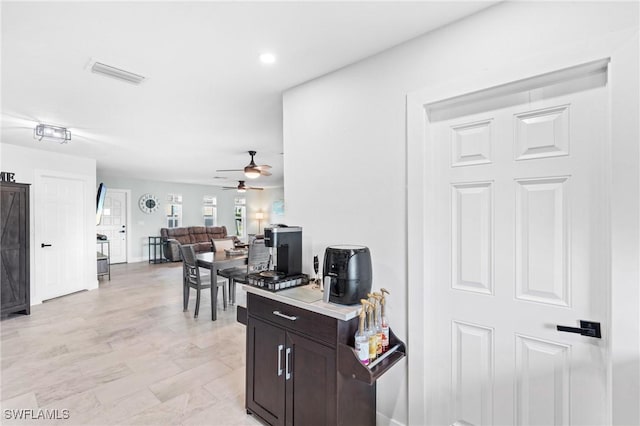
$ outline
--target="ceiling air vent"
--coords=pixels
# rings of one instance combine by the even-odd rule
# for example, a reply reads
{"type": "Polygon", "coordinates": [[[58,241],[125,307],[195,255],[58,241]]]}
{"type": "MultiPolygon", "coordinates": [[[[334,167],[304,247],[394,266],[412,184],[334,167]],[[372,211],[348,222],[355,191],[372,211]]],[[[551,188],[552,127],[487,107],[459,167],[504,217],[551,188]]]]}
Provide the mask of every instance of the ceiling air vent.
{"type": "Polygon", "coordinates": [[[142,83],[145,79],[145,77],[137,74],[104,64],[99,62],[95,62],[91,68],[91,72],[100,74],[138,85],[142,83]]]}

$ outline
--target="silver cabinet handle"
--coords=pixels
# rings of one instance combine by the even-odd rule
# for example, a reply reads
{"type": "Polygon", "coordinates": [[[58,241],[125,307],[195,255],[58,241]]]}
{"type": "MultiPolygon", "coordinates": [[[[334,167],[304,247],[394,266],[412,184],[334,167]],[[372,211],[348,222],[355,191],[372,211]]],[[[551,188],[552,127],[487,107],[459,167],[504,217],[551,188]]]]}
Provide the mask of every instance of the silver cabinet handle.
{"type": "Polygon", "coordinates": [[[282,351],[284,347],[283,345],[278,345],[278,366],[277,375],[280,376],[281,376],[283,371],[282,366],[282,358],[281,360],[282,351]]]}
{"type": "Polygon", "coordinates": [[[288,320],[293,321],[297,320],[297,317],[295,316],[291,316],[283,314],[280,311],[276,310],[272,312],[275,315],[284,318],[288,320]]]}
{"type": "Polygon", "coordinates": [[[285,369],[285,379],[288,380],[291,378],[290,366],[289,361],[290,360],[291,348],[287,348],[286,350],[285,363],[286,364],[285,369]]]}

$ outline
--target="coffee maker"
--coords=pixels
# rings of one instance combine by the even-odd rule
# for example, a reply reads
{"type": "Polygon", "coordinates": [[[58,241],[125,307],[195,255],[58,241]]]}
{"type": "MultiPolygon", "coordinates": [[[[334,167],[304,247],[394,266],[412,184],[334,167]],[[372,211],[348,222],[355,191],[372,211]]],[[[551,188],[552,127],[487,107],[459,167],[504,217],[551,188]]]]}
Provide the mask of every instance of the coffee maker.
{"type": "Polygon", "coordinates": [[[324,292],[324,301],[345,305],[351,305],[359,303],[361,299],[368,299],[367,294],[371,292],[372,284],[372,270],[370,252],[367,247],[351,245],[328,246],[325,252],[323,270],[324,292]]]}
{"type": "Polygon", "coordinates": [[[270,248],[271,255],[269,264],[274,259],[274,269],[271,269],[247,275],[247,284],[274,292],[287,289],[298,286],[305,285],[309,282],[308,276],[301,273],[302,269],[302,228],[297,226],[277,225],[272,225],[264,229],[264,242],[265,246],[270,248]]]}
{"type": "Polygon", "coordinates": [[[270,247],[276,251],[275,262],[275,270],[277,275],[286,277],[301,274],[302,272],[302,228],[297,226],[277,225],[272,225],[264,229],[264,236],[265,246],[270,247]]]}

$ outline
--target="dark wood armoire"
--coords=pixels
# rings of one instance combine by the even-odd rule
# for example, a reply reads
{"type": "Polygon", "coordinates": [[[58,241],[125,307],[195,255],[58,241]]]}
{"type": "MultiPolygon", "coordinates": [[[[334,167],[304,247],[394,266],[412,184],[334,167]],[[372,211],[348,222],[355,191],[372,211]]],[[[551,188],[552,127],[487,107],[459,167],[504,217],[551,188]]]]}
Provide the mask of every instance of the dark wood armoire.
{"type": "Polygon", "coordinates": [[[1,289],[0,300],[0,316],[5,316],[12,313],[19,313],[30,314],[30,262],[29,257],[30,253],[29,220],[29,185],[25,184],[1,182],[0,215],[0,285],[1,289]]]}

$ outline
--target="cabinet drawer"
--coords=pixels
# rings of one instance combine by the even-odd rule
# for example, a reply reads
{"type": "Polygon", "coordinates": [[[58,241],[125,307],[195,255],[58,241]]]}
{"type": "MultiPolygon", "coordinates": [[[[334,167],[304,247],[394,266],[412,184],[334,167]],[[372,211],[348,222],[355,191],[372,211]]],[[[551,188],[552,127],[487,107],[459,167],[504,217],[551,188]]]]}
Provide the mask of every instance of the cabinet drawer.
{"type": "Polygon", "coordinates": [[[337,337],[337,319],[333,318],[283,303],[279,302],[249,293],[247,303],[249,315],[264,319],[270,322],[281,326],[285,328],[321,341],[335,348],[337,337]]]}

